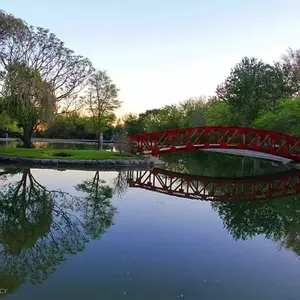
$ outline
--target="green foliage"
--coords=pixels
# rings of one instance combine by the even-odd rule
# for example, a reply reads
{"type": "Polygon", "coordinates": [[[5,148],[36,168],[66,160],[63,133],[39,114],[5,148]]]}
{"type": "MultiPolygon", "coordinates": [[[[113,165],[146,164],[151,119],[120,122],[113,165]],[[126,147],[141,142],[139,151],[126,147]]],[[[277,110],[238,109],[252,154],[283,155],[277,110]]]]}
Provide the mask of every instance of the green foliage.
{"type": "Polygon", "coordinates": [[[283,133],[284,132],[283,128],[280,123],[277,117],[276,113],[272,112],[264,112],[266,113],[262,113],[258,118],[254,120],[253,125],[254,128],[264,129],[272,131],[282,132],[283,133]]]}
{"type": "Polygon", "coordinates": [[[233,117],[233,125],[251,126],[254,119],[256,119],[262,110],[272,110],[276,105],[278,100],[282,98],[288,97],[293,95],[293,90],[286,85],[285,75],[279,63],[272,66],[254,58],[244,57],[231,71],[230,75],[221,86],[218,86],[217,93],[219,99],[227,101],[233,117]]]}
{"type": "Polygon", "coordinates": [[[207,99],[200,97],[198,98],[191,98],[186,100],[178,105],[178,118],[179,118],[181,127],[190,127],[205,126],[206,122],[204,115],[207,108],[207,99]]]}
{"type": "Polygon", "coordinates": [[[273,112],[264,112],[254,121],[253,125],[255,128],[259,128],[293,135],[300,136],[300,98],[281,100],[273,112]]]}
{"type": "Polygon", "coordinates": [[[161,130],[161,128],[159,124],[160,120],[159,113],[160,115],[160,109],[153,109],[151,110],[147,110],[139,116],[140,120],[142,121],[144,125],[143,126],[146,132],[151,132],[159,130],[161,130]]]}
{"type": "Polygon", "coordinates": [[[232,114],[229,107],[228,103],[223,101],[220,101],[213,104],[206,109],[204,113],[204,117],[207,126],[228,126],[232,124],[232,114]]]}
{"type": "Polygon", "coordinates": [[[151,118],[149,118],[145,119],[145,126],[147,129],[147,131],[157,131],[171,129],[179,128],[183,127],[182,116],[180,110],[176,105],[167,105],[162,108],[156,112],[157,113],[151,115],[151,118]]]}
{"type": "MultiPolygon", "coordinates": [[[[41,136],[49,138],[74,139],[94,139],[95,135],[95,131],[93,125],[92,119],[89,117],[81,116],[75,112],[70,114],[66,114],[58,115],[54,116],[50,123],[48,123],[48,126],[45,132],[40,133],[40,137],[41,136]]],[[[105,129],[110,129],[109,125],[105,123],[105,129]]]]}
{"type": "Polygon", "coordinates": [[[131,114],[128,114],[123,118],[124,124],[125,129],[128,135],[141,133],[144,132],[144,124],[141,118],[140,119],[138,115],[131,114]]]}
{"type": "Polygon", "coordinates": [[[54,111],[55,105],[55,99],[50,86],[46,83],[42,81],[41,77],[38,71],[29,68],[23,63],[18,63],[16,62],[9,66],[3,89],[3,93],[4,97],[2,105],[3,109],[9,117],[15,120],[23,126],[28,125],[32,127],[38,123],[38,121],[44,122],[47,121],[54,111]]]}
{"type": "MultiPolygon", "coordinates": [[[[21,131],[17,125],[17,122],[9,117],[9,116],[6,111],[5,113],[4,106],[4,100],[1,96],[0,99],[0,128],[6,128],[10,131],[21,132],[21,131]]],[[[5,137],[5,133],[4,133],[0,131],[0,137],[5,137]]]]}
{"type": "Polygon", "coordinates": [[[206,99],[201,97],[197,98],[192,98],[180,103],[177,105],[168,105],[164,106],[160,109],[156,109],[148,110],[138,116],[130,114],[124,118],[124,125],[128,133],[129,134],[158,131],[172,129],[187,127],[201,126],[205,126],[205,119],[204,115],[207,108],[206,99]]]}

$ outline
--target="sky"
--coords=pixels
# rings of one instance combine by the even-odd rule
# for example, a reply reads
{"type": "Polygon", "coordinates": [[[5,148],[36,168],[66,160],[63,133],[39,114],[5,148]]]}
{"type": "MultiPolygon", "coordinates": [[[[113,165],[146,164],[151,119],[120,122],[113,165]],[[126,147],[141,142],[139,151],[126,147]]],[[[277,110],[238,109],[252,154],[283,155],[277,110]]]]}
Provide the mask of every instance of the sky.
{"type": "Polygon", "coordinates": [[[47,28],[64,41],[67,47],[91,60],[95,68],[105,70],[120,90],[119,97],[123,104],[116,114],[120,116],[130,112],[136,113],[170,104],[174,104],[192,97],[213,95],[218,84],[222,83],[229,74],[231,69],[244,56],[253,56],[269,63],[280,59],[281,55],[290,47],[294,49],[300,48],[300,0],[294,0],[148,0],[4,0],[0,0],[0,8],[24,20],[31,25],[47,28]]]}

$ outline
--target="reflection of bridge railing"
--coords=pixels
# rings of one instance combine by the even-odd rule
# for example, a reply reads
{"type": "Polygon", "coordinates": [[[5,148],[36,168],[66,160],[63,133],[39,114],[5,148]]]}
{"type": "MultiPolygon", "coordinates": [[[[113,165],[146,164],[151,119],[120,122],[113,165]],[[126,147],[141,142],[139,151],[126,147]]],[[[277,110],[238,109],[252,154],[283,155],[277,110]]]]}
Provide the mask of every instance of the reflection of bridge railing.
{"type": "Polygon", "coordinates": [[[198,149],[220,148],[223,149],[239,149],[256,151],[275,155],[295,160],[300,160],[300,138],[270,131],[249,128],[222,126],[214,126],[212,127],[203,127],[185,128],[142,134],[135,134],[130,136],[131,148],[132,152],[140,154],[148,154],[157,155],[170,152],[187,151],[198,149]]]}
{"type": "Polygon", "coordinates": [[[195,199],[213,201],[227,201],[229,202],[240,201],[270,200],[295,195],[300,194],[300,172],[291,171],[282,173],[278,173],[270,176],[265,176],[241,178],[216,178],[204,177],[179,173],[156,168],[155,169],[146,171],[128,171],[127,180],[130,187],[135,187],[162,193],[174,196],[195,199]]]}

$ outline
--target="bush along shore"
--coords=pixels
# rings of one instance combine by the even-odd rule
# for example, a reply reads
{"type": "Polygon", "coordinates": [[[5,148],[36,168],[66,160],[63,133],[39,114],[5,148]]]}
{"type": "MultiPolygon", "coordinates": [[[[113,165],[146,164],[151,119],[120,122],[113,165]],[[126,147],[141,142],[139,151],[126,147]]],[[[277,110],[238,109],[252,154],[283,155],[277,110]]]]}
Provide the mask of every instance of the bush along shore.
{"type": "Polygon", "coordinates": [[[8,163],[20,163],[27,164],[50,165],[89,166],[97,165],[114,166],[150,166],[163,165],[164,162],[152,156],[139,156],[131,154],[120,154],[116,152],[92,150],[65,150],[59,149],[55,150],[51,149],[34,149],[12,148],[2,148],[0,151],[0,161],[8,163]]]}

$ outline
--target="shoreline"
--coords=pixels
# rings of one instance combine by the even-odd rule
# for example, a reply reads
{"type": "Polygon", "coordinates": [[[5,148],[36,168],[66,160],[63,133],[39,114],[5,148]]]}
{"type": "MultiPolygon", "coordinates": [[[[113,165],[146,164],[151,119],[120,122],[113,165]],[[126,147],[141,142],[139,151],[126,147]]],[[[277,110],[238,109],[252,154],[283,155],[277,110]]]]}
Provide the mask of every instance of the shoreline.
{"type": "Polygon", "coordinates": [[[111,169],[114,168],[124,168],[149,167],[160,166],[165,165],[165,162],[155,157],[151,156],[146,156],[142,159],[129,159],[125,160],[119,159],[114,159],[92,160],[79,160],[57,159],[46,159],[25,157],[21,157],[0,155],[0,163],[10,164],[12,163],[22,165],[26,164],[29,165],[34,166],[41,165],[39,166],[71,167],[98,167],[96,168],[103,167],[111,169]]]}
{"type": "Polygon", "coordinates": [[[56,165],[50,165],[23,163],[17,163],[4,162],[0,161],[0,169],[28,169],[43,170],[68,171],[92,171],[90,172],[99,171],[117,172],[134,171],[146,171],[151,170],[156,166],[146,165],[144,166],[140,165],[111,165],[66,165],[62,164],[56,165]]]}

